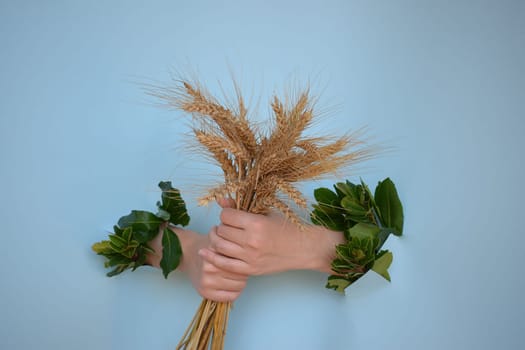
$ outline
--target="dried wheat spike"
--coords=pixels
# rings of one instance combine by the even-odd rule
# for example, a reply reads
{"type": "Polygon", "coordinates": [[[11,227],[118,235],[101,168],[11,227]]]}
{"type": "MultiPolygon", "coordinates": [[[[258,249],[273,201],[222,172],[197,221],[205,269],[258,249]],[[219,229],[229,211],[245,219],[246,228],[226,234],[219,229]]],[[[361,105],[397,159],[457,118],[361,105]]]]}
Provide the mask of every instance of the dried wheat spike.
{"type": "Polygon", "coordinates": [[[184,83],[187,94],[184,100],[180,105],[180,108],[187,112],[193,113],[197,113],[204,117],[210,117],[216,124],[225,136],[231,141],[238,144],[236,148],[243,148],[250,156],[254,156],[257,146],[256,137],[246,117],[247,112],[242,98],[239,94],[238,100],[239,110],[237,117],[231,110],[224,107],[217,103],[213,98],[209,97],[197,87],[195,88],[188,83],[184,83]]]}
{"type": "MultiPolygon", "coordinates": [[[[200,200],[200,204],[206,204],[220,197],[230,196],[235,199],[237,208],[254,213],[266,214],[272,209],[278,210],[291,222],[303,227],[301,219],[290,207],[294,202],[300,208],[307,208],[307,202],[294,184],[300,181],[316,179],[367,158],[372,154],[371,149],[364,147],[357,134],[338,138],[326,136],[306,138],[303,133],[310,126],[315,115],[308,88],[294,101],[284,103],[275,95],[271,103],[274,127],[266,134],[256,130],[247,117],[248,112],[239,90],[237,88],[237,106],[230,108],[225,107],[197,84],[185,81],[180,89],[167,89],[155,95],[167,101],[170,106],[174,106],[192,114],[195,136],[200,146],[199,150],[205,150],[205,154],[217,161],[224,173],[225,183],[212,189],[200,200]]],[[[202,305],[180,344],[179,349],[203,350],[210,345],[212,350],[222,349],[229,305],[207,301],[202,305]]]]}
{"type": "Polygon", "coordinates": [[[221,153],[225,151],[230,154],[237,159],[246,161],[251,158],[245,148],[233,142],[229,139],[221,137],[221,135],[208,133],[202,130],[194,130],[195,135],[198,141],[213,155],[221,153]]]}
{"type": "Polygon", "coordinates": [[[282,213],[290,222],[300,227],[304,227],[300,218],[288,205],[281,200],[277,198],[273,198],[273,200],[267,204],[276,209],[282,213]]]}
{"type": "Polygon", "coordinates": [[[211,202],[216,200],[222,198],[230,197],[232,193],[239,192],[239,188],[242,186],[238,183],[232,182],[227,183],[223,184],[209,190],[208,189],[208,194],[200,198],[199,198],[198,202],[200,206],[206,206],[211,202]]]}
{"type": "Polygon", "coordinates": [[[254,128],[246,117],[247,117],[247,109],[245,108],[244,101],[242,97],[239,92],[238,97],[238,105],[239,110],[237,120],[237,127],[239,134],[239,138],[243,143],[246,149],[249,153],[251,157],[255,157],[257,150],[257,139],[254,128]]]}
{"type": "Polygon", "coordinates": [[[279,191],[286,195],[299,207],[305,209],[307,208],[307,202],[301,192],[288,182],[281,180],[283,179],[279,179],[275,182],[277,182],[276,186],[279,191]]]}

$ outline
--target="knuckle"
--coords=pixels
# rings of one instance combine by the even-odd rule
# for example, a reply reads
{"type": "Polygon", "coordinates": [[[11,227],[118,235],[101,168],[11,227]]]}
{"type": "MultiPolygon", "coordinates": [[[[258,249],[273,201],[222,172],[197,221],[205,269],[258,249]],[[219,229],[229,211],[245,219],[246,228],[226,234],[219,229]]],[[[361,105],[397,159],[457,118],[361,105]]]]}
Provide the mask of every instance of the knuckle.
{"type": "Polygon", "coordinates": [[[215,266],[213,264],[206,262],[204,262],[202,266],[202,271],[205,273],[214,273],[216,270],[215,266]]]}
{"type": "Polygon", "coordinates": [[[210,290],[213,286],[213,281],[211,278],[204,276],[203,278],[202,276],[200,283],[200,288],[203,290],[201,291],[206,291],[210,290]]]}
{"type": "Polygon", "coordinates": [[[214,248],[215,248],[217,252],[221,253],[224,252],[225,246],[225,244],[223,240],[218,239],[213,242],[214,248]]]}
{"type": "Polygon", "coordinates": [[[220,221],[224,223],[226,223],[228,219],[228,213],[229,209],[228,208],[224,208],[221,212],[220,215],[220,221]]]}
{"type": "Polygon", "coordinates": [[[224,227],[221,223],[221,225],[219,225],[214,233],[213,238],[215,241],[220,240],[226,239],[225,238],[224,227]]]}

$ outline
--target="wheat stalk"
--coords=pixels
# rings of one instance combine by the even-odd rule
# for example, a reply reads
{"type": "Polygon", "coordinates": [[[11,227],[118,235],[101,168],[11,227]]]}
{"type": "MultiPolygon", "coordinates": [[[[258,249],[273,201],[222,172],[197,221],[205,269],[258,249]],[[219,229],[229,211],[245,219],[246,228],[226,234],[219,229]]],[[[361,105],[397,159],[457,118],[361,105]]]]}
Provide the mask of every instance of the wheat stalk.
{"type": "MultiPolygon", "coordinates": [[[[372,149],[368,147],[354,134],[336,138],[328,136],[304,138],[303,133],[310,126],[315,115],[308,89],[300,94],[296,101],[285,104],[275,95],[271,103],[274,126],[269,135],[265,136],[252,125],[247,117],[248,111],[238,89],[236,111],[223,106],[195,82],[183,81],[179,87],[153,91],[154,95],[166,101],[169,106],[173,106],[189,113],[193,116],[195,138],[206,155],[215,160],[224,172],[224,183],[209,190],[206,196],[201,198],[200,203],[206,204],[220,197],[230,197],[234,199],[237,209],[264,214],[272,210],[281,211],[289,221],[301,225],[301,219],[283,199],[285,198],[300,208],[306,209],[307,204],[306,200],[294,184],[301,181],[316,179],[333,173],[337,170],[368,158],[372,153],[372,149]]],[[[202,350],[211,345],[211,350],[222,350],[231,303],[223,303],[204,299],[176,349],[202,350]]]]}

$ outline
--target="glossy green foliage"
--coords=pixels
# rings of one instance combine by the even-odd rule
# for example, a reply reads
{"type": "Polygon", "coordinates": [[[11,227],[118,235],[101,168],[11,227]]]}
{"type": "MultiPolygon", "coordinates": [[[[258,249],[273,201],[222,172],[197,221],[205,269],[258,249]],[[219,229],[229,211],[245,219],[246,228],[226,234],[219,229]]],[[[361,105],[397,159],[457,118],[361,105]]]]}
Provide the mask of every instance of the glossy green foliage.
{"type": "Polygon", "coordinates": [[[186,226],[190,223],[190,218],[187,212],[184,200],[182,198],[178,189],[172,187],[171,182],[160,182],[158,186],[162,189],[161,201],[157,202],[158,211],[157,215],[172,224],[177,225],[186,226]]]}
{"type": "Polygon", "coordinates": [[[393,258],[392,253],[381,249],[390,234],[402,235],[404,215],[402,205],[399,199],[395,186],[391,180],[388,178],[379,182],[373,195],[369,188],[362,180],[358,185],[348,181],[335,184],[334,191],[327,188],[319,188],[314,191],[314,196],[317,201],[311,214],[311,219],[314,224],[321,225],[333,230],[343,232],[346,239],[346,243],[336,246],[336,257],[332,264],[333,275],[329,277],[326,287],[343,293],[346,288],[371,269],[390,281],[388,270],[393,258]]]}
{"type": "Polygon", "coordinates": [[[182,256],[182,251],[178,237],[171,229],[167,228],[168,224],[187,225],[190,220],[185,204],[178,190],[172,187],[170,182],[160,182],[159,186],[162,191],[161,200],[157,204],[158,210],[156,214],[147,211],[133,210],[127,215],[120,218],[114,228],[114,233],[109,235],[107,240],[93,244],[92,249],[99,255],[103,255],[106,259],[104,266],[107,268],[114,267],[106,276],[111,277],[119,274],[128,269],[135,269],[145,264],[148,253],[156,253],[147,243],[156,237],[162,229],[163,233],[162,243],[163,255],[160,264],[163,274],[167,278],[168,274],[177,268],[182,256]]]}

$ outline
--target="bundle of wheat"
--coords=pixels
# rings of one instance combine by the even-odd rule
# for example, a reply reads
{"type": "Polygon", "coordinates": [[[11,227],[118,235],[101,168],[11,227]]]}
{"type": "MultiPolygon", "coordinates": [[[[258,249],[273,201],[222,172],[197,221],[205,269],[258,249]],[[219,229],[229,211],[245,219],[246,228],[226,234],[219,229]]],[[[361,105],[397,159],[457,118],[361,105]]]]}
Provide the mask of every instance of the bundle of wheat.
{"type": "MultiPolygon", "coordinates": [[[[237,107],[227,109],[195,82],[183,81],[174,89],[156,89],[153,94],[165,101],[169,105],[193,115],[193,132],[201,148],[218,163],[224,173],[224,183],[217,187],[210,189],[207,195],[200,199],[200,203],[204,204],[222,197],[230,197],[235,201],[237,209],[264,214],[272,210],[280,211],[291,221],[301,225],[301,219],[292,208],[293,203],[299,208],[307,209],[307,201],[295,185],[299,182],[316,179],[333,173],[337,170],[368,158],[372,152],[356,134],[351,134],[341,137],[305,137],[304,132],[311,124],[315,115],[312,100],[307,89],[299,95],[296,100],[284,103],[275,95],[271,104],[273,115],[273,127],[266,134],[262,132],[247,118],[247,111],[241,94],[237,91],[237,107]]],[[[226,303],[203,300],[195,316],[176,349],[206,350],[211,343],[211,350],[223,349],[225,335],[231,303],[226,303]]]]}

